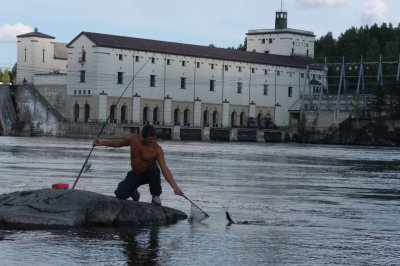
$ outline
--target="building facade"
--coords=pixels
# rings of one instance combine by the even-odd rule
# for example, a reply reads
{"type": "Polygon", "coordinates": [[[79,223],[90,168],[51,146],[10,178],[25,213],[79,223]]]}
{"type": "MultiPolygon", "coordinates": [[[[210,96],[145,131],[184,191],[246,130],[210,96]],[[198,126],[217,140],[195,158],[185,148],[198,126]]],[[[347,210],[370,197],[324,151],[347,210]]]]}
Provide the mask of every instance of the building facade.
{"type": "MultiPolygon", "coordinates": [[[[67,95],[71,98],[70,118],[74,121],[105,121],[109,115],[112,122],[141,124],[148,123],[167,125],[225,127],[247,126],[251,117],[258,123],[271,119],[276,126],[290,126],[293,119],[297,119],[300,108],[300,95],[305,85],[307,73],[307,65],[314,63],[313,56],[313,43],[314,37],[313,33],[293,30],[276,29],[270,31],[275,37],[273,48],[268,53],[260,46],[269,38],[265,31],[248,31],[248,51],[243,51],[144,39],[88,32],[82,32],[68,44],[68,64],[67,95]],[[293,41],[301,38],[301,43],[308,43],[293,52],[293,41]]],[[[320,79],[323,71],[311,67],[308,74],[320,79]]]]}
{"type": "Polygon", "coordinates": [[[62,73],[66,74],[68,59],[66,45],[63,43],[55,42],[55,37],[40,32],[35,27],[35,31],[30,33],[19,35],[17,37],[17,75],[16,84],[34,84],[34,75],[39,74],[62,73]]]}
{"type": "Polygon", "coordinates": [[[82,32],[68,44],[55,42],[55,38],[37,31],[17,36],[18,41],[17,84],[33,84],[69,120],[79,122],[106,121],[109,117],[111,122],[141,124],[148,123],[170,126],[174,125],[204,127],[234,127],[247,126],[251,122],[265,127],[270,121],[277,126],[295,126],[300,116],[302,94],[309,93],[308,84],[311,77],[321,84],[322,69],[313,68],[314,43],[315,37],[312,32],[291,29],[287,29],[287,12],[276,12],[275,29],[267,30],[249,30],[247,34],[247,51],[228,49],[111,35],[98,33],[82,32]]]}

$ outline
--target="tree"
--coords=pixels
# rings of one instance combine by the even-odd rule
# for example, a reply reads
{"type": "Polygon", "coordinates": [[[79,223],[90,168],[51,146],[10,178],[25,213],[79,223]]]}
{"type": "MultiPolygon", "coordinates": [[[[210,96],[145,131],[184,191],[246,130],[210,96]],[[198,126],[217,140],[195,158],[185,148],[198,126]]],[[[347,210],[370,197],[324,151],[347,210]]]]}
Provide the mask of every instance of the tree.
{"type": "Polygon", "coordinates": [[[2,81],[3,83],[8,85],[10,82],[10,77],[9,72],[7,68],[5,68],[2,75],[2,81]]]}
{"type": "Polygon", "coordinates": [[[10,79],[13,84],[16,84],[17,68],[17,63],[15,63],[13,67],[11,72],[10,73],[10,79]]]}
{"type": "Polygon", "coordinates": [[[330,61],[332,56],[333,56],[337,53],[336,50],[336,42],[333,37],[332,32],[328,32],[325,36],[320,37],[320,39],[316,41],[315,46],[316,51],[315,56],[316,59],[320,62],[324,62],[325,58],[326,57],[328,61],[330,61]]]}

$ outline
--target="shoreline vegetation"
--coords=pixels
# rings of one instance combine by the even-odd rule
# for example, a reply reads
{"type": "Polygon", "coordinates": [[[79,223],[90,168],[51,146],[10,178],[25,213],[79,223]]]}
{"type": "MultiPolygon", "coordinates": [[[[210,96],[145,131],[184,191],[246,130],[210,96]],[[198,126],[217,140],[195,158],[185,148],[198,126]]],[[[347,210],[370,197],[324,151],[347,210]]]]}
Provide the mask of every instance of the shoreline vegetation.
{"type": "Polygon", "coordinates": [[[312,128],[301,130],[300,127],[297,142],[315,144],[326,144],[349,145],[376,146],[400,147],[400,127],[396,126],[396,122],[399,123],[399,121],[389,121],[380,119],[372,120],[362,120],[353,118],[349,118],[340,123],[338,127],[331,127],[323,132],[321,132],[312,128]]]}

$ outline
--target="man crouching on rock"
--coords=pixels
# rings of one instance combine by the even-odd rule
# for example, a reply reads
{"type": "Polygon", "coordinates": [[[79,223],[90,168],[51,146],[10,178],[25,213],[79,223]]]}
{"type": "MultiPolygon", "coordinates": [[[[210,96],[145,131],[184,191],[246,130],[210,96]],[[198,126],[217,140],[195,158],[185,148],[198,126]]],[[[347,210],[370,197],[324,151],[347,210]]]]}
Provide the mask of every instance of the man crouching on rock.
{"type": "Polygon", "coordinates": [[[163,175],[174,191],[175,195],[183,195],[182,191],[177,185],[165,161],[163,149],[161,147],[156,141],[156,129],[151,125],[145,125],[142,129],[141,135],[132,135],[125,139],[107,140],[94,139],[93,144],[95,146],[104,146],[116,148],[126,146],[130,146],[131,160],[131,166],[132,170],[128,172],[126,178],[118,184],[115,194],[117,198],[124,199],[131,197],[134,201],[139,201],[140,195],[136,188],[144,184],[149,184],[150,192],[152,196],[152,203],[158,206],[161,206],[160,194],[162,192],[159,166],[160,167],[163,175]]]}

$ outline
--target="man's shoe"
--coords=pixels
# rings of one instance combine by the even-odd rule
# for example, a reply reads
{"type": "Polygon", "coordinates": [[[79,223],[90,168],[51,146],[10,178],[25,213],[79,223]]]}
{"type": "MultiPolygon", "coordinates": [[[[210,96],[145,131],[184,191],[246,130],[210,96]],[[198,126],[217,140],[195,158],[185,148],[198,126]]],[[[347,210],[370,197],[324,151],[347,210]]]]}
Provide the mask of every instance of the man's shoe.
{"type": "Polygon", "coordinates": [[[132,197],[133,201],[139,201],[140,197],[140,192],[139,194],[138,190],[135,190],[131,197],[132,197]]]}
{"type": "Polygon", "coordinates": [[[159,196],[152,196],[152,204],[153,204],[157,206],[161,206],[161,200],[159,196]]]}

